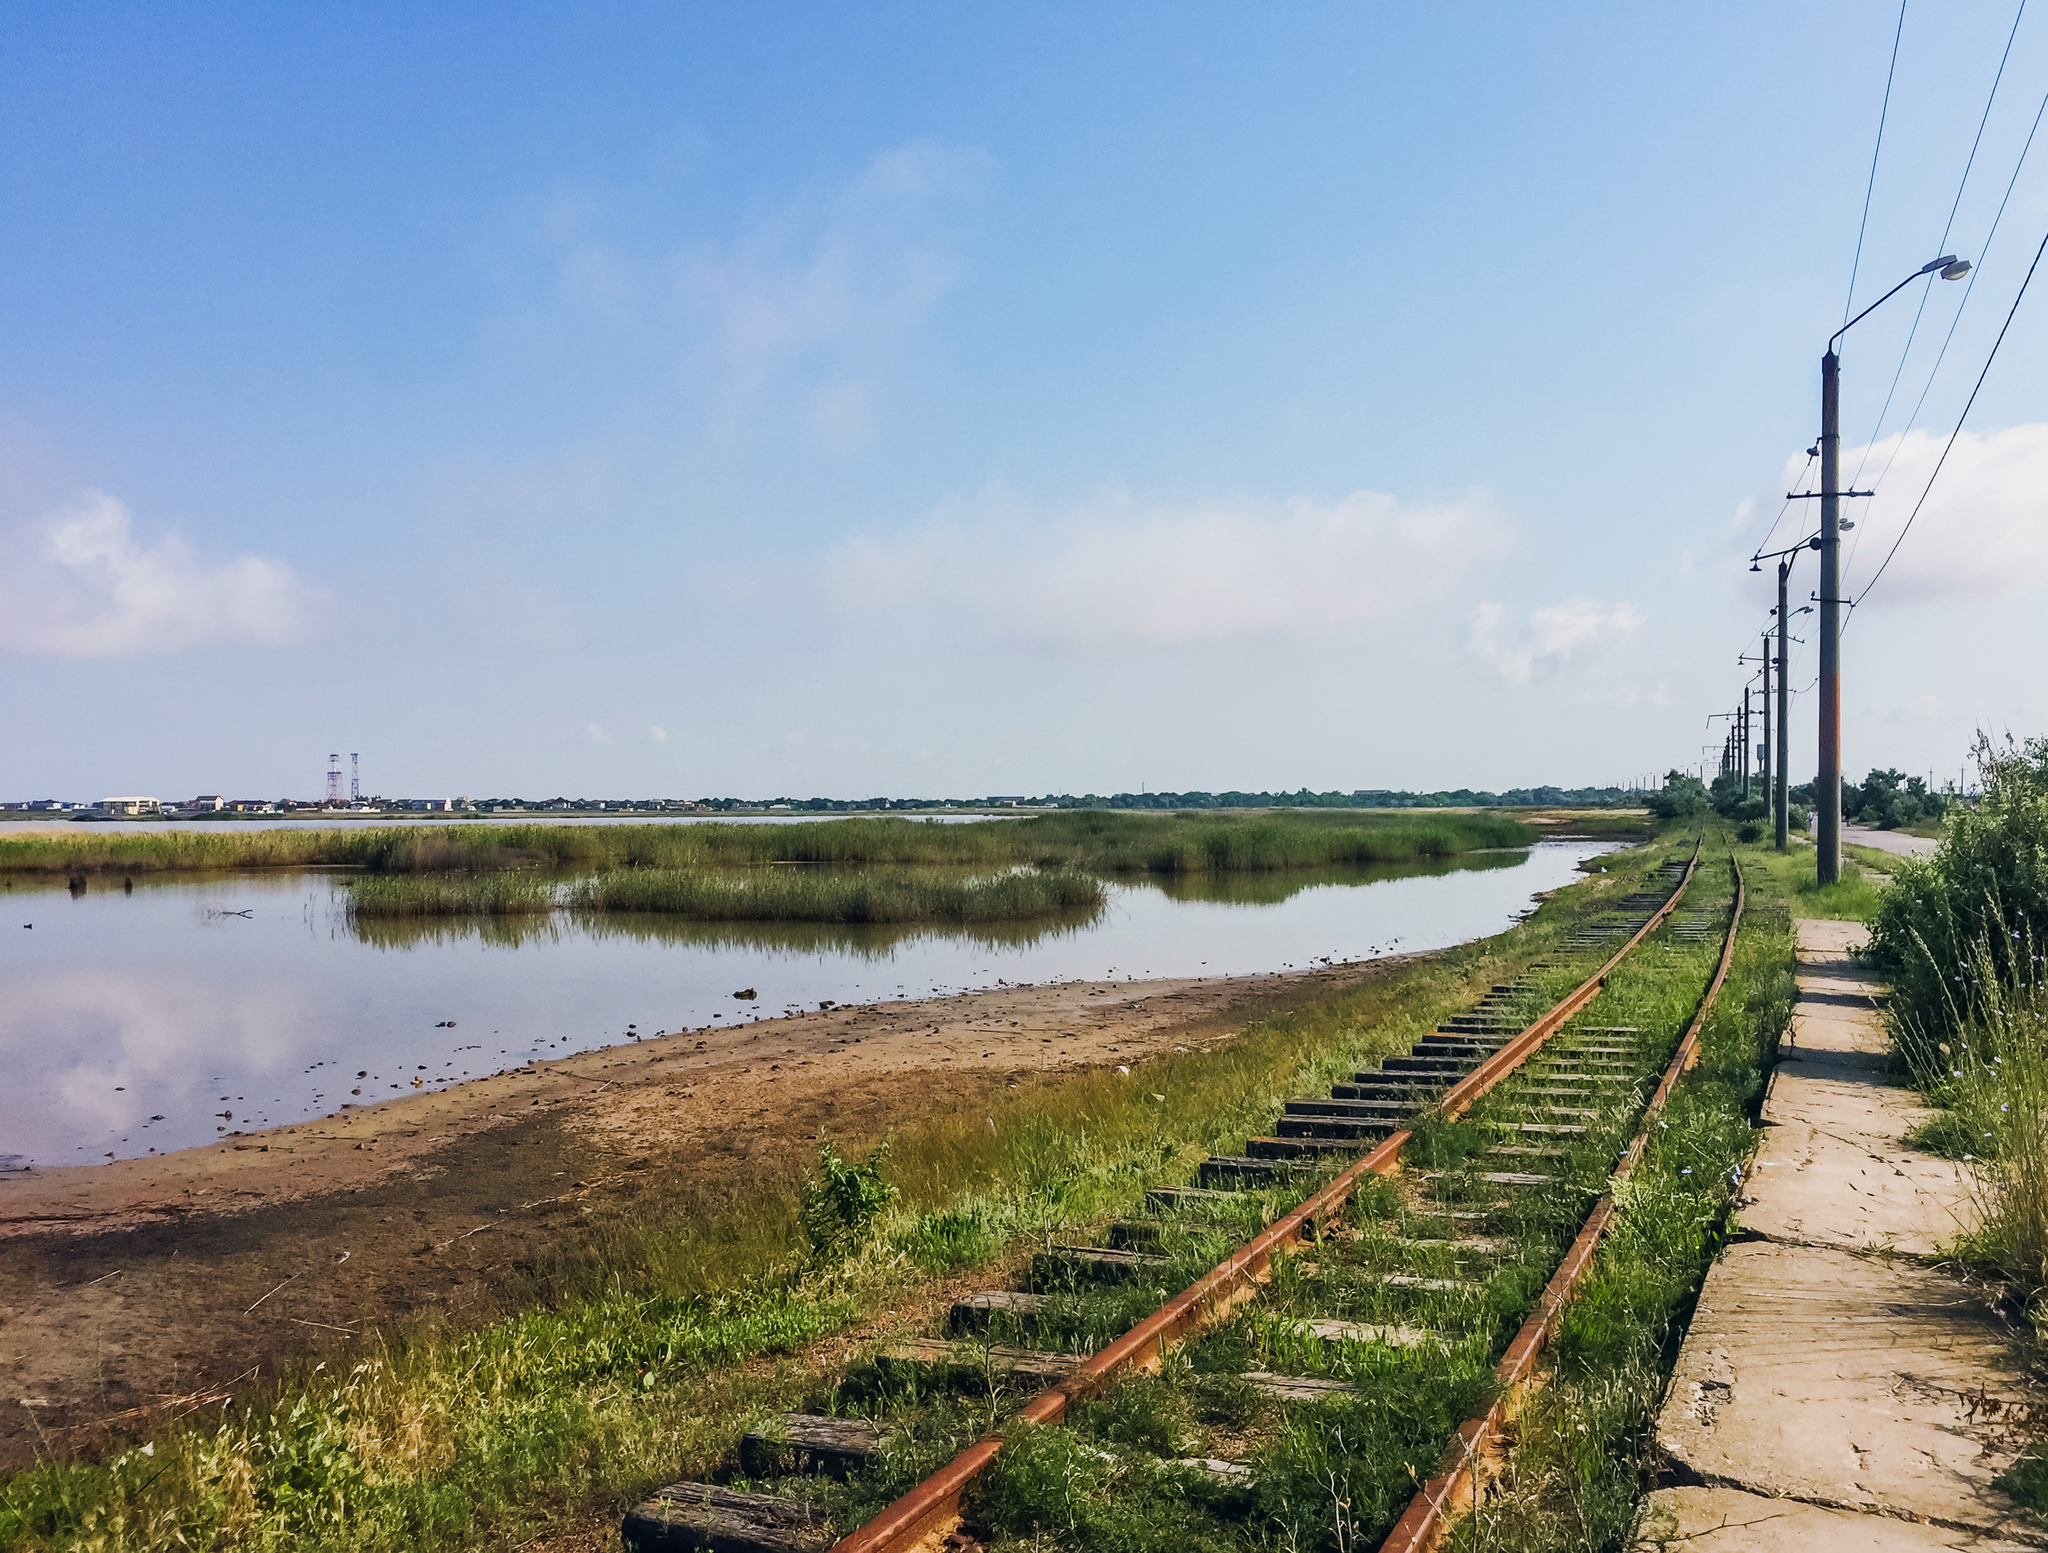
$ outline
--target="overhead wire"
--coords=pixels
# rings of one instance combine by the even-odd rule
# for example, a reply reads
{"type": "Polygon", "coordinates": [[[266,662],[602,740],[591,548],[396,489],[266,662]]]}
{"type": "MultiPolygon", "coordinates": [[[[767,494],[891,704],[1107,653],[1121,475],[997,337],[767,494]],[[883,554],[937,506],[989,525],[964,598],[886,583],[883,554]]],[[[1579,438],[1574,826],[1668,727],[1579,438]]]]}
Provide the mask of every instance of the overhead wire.
{"type": "MultiPolygon", "coordinates": [[[[2026,275],[1968,399],[1916,504],[1883,562],[1854,602],[1859,604],[1867,598],[1885,572],[1920,512],[1940,473],[1995,359],[2012,322],[2038,268],[2044,253],[2048,253],[2048,233],[2044,238],[2026,275]]],[[[1843,621],[1844,630],[1849,622],[1843,621]]]]}
{"type": "Polygon", "coordinates": [[[1874,183],[1888,111],[1889,100],[1896,68],[1907,0],[1901,0],[1899,15],[1875,144],[1863,211],[1844,311],[1844,324],[1848,323],[1854,296],[1854,289],[1860,265],[1860,259],[1874,187],[1874,183]]]}
{"type": "Polygon", "coordinates": [[[1769,528],[1756,547],[1757,556],[1769,544],[1783,518],[1790,509],[1798,491],[1812,478],[1813,466],[1816,456],[1813,450],[1809,449],[1807,466],[1795,483],[1795,493],[1789,493],[1769,528]]]}
{"type": "MultiPolygon", "coordinates": [[[[1907,424],[1908,430],[1914,424],[1932,386],[1978,278],[1984,273],[1983,260],[1987,256],[2043,118],[2048,112],[2048,93],[2044,95],[1996,215],[1979,254],[1979,261],[1966,283],[1963,298],[1907,424]]],[[[1880,487],[1901,449],[1895,446],[1872,488],[1880,487]]]]}
{"type": "MultiPolygon", "coordinates": [[[[1937,254],[1944,254],[1982,140],[2027,2],[2020,1],[1968,158],[1949,215],[1935,250],[1937,254]]],[[[1900,381],[1932,290],[1931,285],[1923,288],[1898,364],[1870,436],[1866,441],[1857,468],[1850,481],[1852,489],[1859,479],[1872,447],[1876,442],[1900,381]]],[[[1957,319],[1968,299],[1967,289],[1957,309],[1957,319]]],[[[1851,560],[1856,548],[1852,541],[1851,560]]]]}

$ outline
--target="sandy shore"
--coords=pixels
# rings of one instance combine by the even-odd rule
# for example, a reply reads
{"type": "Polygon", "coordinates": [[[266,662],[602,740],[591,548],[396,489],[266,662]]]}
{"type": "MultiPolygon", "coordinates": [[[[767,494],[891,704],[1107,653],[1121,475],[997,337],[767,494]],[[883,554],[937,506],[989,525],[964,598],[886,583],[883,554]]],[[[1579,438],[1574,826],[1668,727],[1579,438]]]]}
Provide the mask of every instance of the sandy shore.
{"type": "Polygon", "coordinates": [[[782,1176],[810,1159],[820,1126],[856,1143],[918,1118],[968,1108],[984,1096],[1077,1070],[1228,1038],[1252,1015],[1288,1007],[1413,961],[1408,955],[1311,971],[1226,979],[1064,983],[834,1009],[590,1051],[454,1087],[163,1156],[0,1178],[0,1358],[8,1379],[0,1407],[0,1469],[29,1460],[38,1442],[90,1451],[107,1430],[123,1431],[209,1403],[235,1384],[312,1352],[347,1351],[382,1324],[432,1315],[472,1323],[517,1305],[536,1258],[581,1241],[596,1214],[625,1211],[642,1192],[706,1190],[761,1174],[782,1176]]]}

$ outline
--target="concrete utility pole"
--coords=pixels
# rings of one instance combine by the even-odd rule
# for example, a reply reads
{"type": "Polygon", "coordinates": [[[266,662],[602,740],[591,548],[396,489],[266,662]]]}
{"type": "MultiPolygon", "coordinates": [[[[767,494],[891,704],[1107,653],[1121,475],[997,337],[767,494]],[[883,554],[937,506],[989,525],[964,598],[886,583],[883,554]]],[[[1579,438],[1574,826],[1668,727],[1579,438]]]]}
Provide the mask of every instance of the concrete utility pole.
{"type": "Polygon", "coordinates": [[[1771,652],[1770,631],[1762,632],[1762,739],[1760,748],[1762,760],[1761,782],[1763,794],[1768,807],[1772,802],[1771,689],[1771,652]]]}
{"type": "Polygon", "coordinates": [[[1839,878],[1841,777],[1839,639],[1839,497],[1838,486],[1839,440],[1839,359],[1831,343],[1822,363],[1820,651],[1819,749],[1816,806],[1818,813],[1818,882],[1832,884],[1839,878]]]}
{"type": "Polygon", "coordinates": [[[1822,364],[1821,502],[1820,677],[1817,868],[1818,883],[1837,883],[1840,863],[1841,772],[1840,597],[1839,450],[1839,359],[1835,346],[1848,329],[1916,279],[1939,271],[1943,279],[1954,280],[1969,272],[1971,265],[1950,255],[1931,261],[1847,322],[1828,341],[1822,364]]]}
{"type": "Polygon", "coordinates": [[[1741,738],[1742,797],[1746,802],[1750,795],[1750,770],[1752,762],[1751,719],[1751,691],[1746,681],[1743,689],[1744,699],[1740,722],[1741,738]]]}
{"type": "Polygon", "coordinates": [[[1788,579],[1793,557],[1788,554],[1780,559],[1778,571],[1777,644],[1778,726],[1775,843],[1777,850],[1783,852],[1789,849],[1789,687],[1787,681],[1789,633],[1788,579]]]}

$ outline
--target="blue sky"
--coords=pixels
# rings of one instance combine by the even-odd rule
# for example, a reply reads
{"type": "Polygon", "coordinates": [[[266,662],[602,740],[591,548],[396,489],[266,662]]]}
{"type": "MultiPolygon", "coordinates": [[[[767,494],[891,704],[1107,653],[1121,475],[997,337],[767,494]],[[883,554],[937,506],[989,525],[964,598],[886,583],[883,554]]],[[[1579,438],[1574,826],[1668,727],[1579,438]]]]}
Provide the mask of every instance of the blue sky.
{"type": "MultiPolygon", "coordinates": [[[[1817,429],[1818,354],[1842,318],[1897,12],[1885,6],[1435,8],[508,7],[15,7],[0,31],[0,719],[0,795],[317,793],[328,750],[362,750],[366,785],[386,793],[830,794],[1602,783],[1698,759],[1769,600],[1744,567],[1817,429]]],[[[1846,639],[1846,763],[1953,771],[1974,728],[2048,730],[2038,665],[2048,632],[2048,295],[2029,293],[1933,497],[1846,639]]],[[[2022,21],[1945,246],[1983,263],[1938,375],[1911,416],[1968,282],[1933,292],[1881,423],[1923,283],[1857,329],[1844,360],[1847,467],[1889,471],[1856,536],[1852,587],[1904,523],[2048,225],[2048,143],[2033,146],[1989,250],[1983,246],[2048,82],[2048,14],[2022,21]]],[[[2013,19],[2012,6],[1909,6],[1856,290],[1867,301],[1936,253],[2013,19]]],[[[1812,768],[1812,697],[1794,721],[1794,769],[1812,768]]]]}

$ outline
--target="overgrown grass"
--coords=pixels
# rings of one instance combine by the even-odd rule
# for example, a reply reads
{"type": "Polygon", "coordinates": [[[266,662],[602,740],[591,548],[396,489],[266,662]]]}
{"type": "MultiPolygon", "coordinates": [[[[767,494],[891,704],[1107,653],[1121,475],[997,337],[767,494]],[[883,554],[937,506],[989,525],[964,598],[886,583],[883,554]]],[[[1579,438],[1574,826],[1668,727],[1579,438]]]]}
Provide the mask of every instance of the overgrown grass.
{"type": "MultiPolygon", "coordinates": [[[[1728,1210],[1754,1146],[1753,1120],[1767,1070],[1795,999],[1790,911],[1810,916],[1811,894],[1798,893],[1799,875],[1765,846],[1738,846],[1750,898],[1730,975],[1702,1035],[1699,1063],[1678,1088],[1638,1172],[1617,1195],[1617,1217],[1603,1243],[1596,1268],[1565,1314],[1550,1356],[1555,1378],[1519,1412],[1513,1447],[1480,1509],[1457,1526],[1451,1546],[1472,1553],[1545,1553],[1565,1549],[1618,1553],[1636,1545],[1640,1505],[1660,1466],[1650,1429],[1699,1285],[1729,1233],[1728,1210]]],[[[1706,857],[1729,836],[1710,828],[1706,857]]]]}
{"type": "MultiPolygon", "coordinates": [[[[1954,971],[1969,989],[1956,995],[1957,1018],[1947,1040],[1929,1043],[1902,1011],[1890,1011],[1895,1047],[1907,1058],[1930,1101],[1941,1109],[1913,1140],[1931,1151],[1977,1165],[1969,1174],[1976,1220],[1955,1245],[1959,1255],[2005,1281],[2042,1326],[2048,1321],[2048,1158],[2048,984],[2041,957],[2027,951],[2002,960],[1982,941],[1954,971]]],[[[2037,947],[2029,933],[2016,935],[2024,952],[2037,947]]]]}
{"type": "Polygon", "coordinates": [[[344,866],[380,873],[426,873],[514,868],[692,868],[787,863],[1074,867],[1110,873],[1181,873],[1298,868],[1335,863],[1401,862],[1532,843],[1540,831],[1506,816],[1385,813],[1147,814],[1079,811],[956,825],[899,818],[862,818],[781,825],[703,823],[598,826],[480,824],[311,830],[125,832],[0,838],[0,874],[344,866]]]}
{"type": "Polygon", "coordinates": [[[653,912],[706,921],[791,921],[872,924],[1012,921],[1098,912],[1107,895],[1097,879],[1065,869],[1027,869],[964,879],[932,878],[900,870],[847,872],[800,869],[721,871],[664,868],[610,870],[579,881],[569,894],[569,904],[582,911],[653,912]]]}
{"type": "Polygon", "coordinates": [[[346,896],[346,909],[351,918],[396,920],[466,916],[487,917],[533,915],[549,912],[560,904],[557,886],[529,874],[499,873],[427,876],[367,876],[350,881],[346,896]]]}
{"type": "MultiPolygon", "coordinates": [[[[1817,855],[1812,847],[1795,846],[1783,855],[1777,852],[1767,836],[1755,845],[1734,843],[1733,828],[1723,827],[1713,831],[1724,851],[1732,844],[1741,857],[1750,887],[1781,903],[1790,915],[1812,919],[1869,921],[1879,912],[1886,892],[1864,867],[1845,855],[1836,884],[1821,886],[1817,878],[1817,855]]],[[[1902,860],[1887,856],[1886,862],[1896,863],[1902,860]]]]}
{"type": "MultiPolygon", "coordinates": [[[[1555,1184],[1494,1210],[1485,1268],[1461,1293],[1387,1280],[1391,1271],[1429,1279],[1457,1279],[1461,1258],[1449,1245],[1417,1246],[1432,1213],[1453,1204],[1469,1208],[1500,1191],[1459,1176],[1455,1164],[1500,1138],[1490,1103],[1464,1123],[1425,1125],[1415,1151],[1444,1173],[1412,1204],[1388,1182],[1359,1195],[1350,1231],[1328,1235],[1311,1251],[1277,1260],[1258,1300],[1187,1346],[1156,1375],[1132,1376],[1074,1412],[1069,1430],[1004,1428],[1005,1449],[973,1493],[976,1526],[996,1535],[995,1547],[1309,1549],[1368,1547],[1390,1527],[1456,1427],[1486,1396],[1499,1349],[1525,1317],[1608,1172],[1646,1090],[1613,1095],[1587,1136],[1550,1165],[1555,1184]],[[1279,1402],[1247,1383],[1249,1370],[1347,1381],[1359,1390],[1315,1402],[1279,1402]],[[1333,1342],[1309,1335],[1308,1318],[1339,1319],[1375,1332],[1420,1326],[1435,1335],[1421,1342],[1363,1335],[1333,1342]],[[1247,1479],[1222,1480],[1180,1459],[1221,1458],[1250,1464],[1247,1479]]],[[[1673,1048],[1711,969],[1718,945],[1655,943],[1616,972],[1588,1017],[1638,1028],[1645,1057],[1673,1048]]],[[[1730,893],[1709,868],[1694,884],[1687,908],[1710,911],[1730,893]]],[[[1615,886],[1638,886],[1652,861],[1641,857],[1617,864],[1615,886]]],[[[1550,973],[1560,983],[1582,976],[1590,964],[1550,973]]]]}

